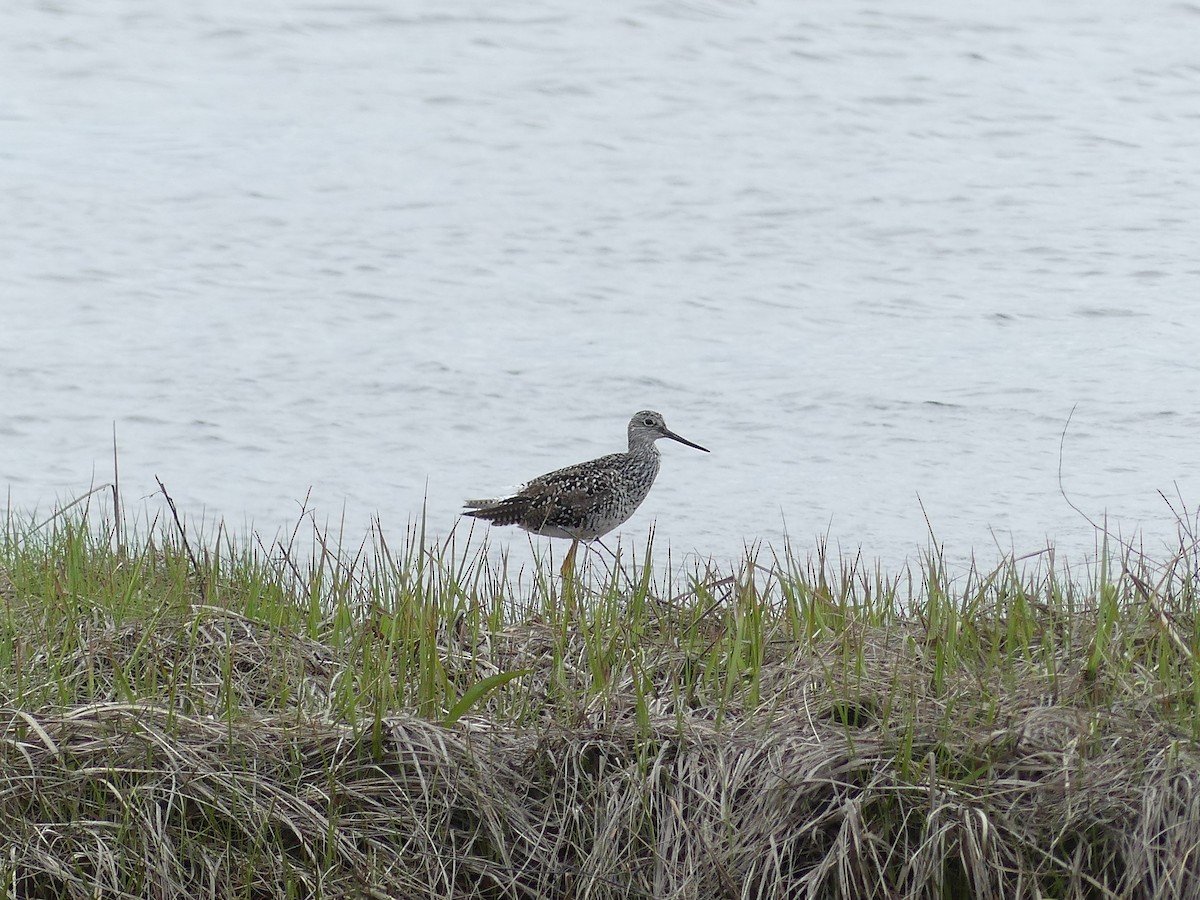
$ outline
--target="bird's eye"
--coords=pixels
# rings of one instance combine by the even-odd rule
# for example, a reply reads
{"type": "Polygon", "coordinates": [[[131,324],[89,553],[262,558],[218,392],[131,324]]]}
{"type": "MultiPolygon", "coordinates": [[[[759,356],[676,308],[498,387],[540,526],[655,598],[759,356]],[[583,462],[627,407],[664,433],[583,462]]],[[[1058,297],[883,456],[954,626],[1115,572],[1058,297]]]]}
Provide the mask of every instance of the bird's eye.
{"type": "Polygon", "coordinates": [[[653,426],[655,423],[653,418],[648,417],[644,419],[644,426],[653,426]]]}

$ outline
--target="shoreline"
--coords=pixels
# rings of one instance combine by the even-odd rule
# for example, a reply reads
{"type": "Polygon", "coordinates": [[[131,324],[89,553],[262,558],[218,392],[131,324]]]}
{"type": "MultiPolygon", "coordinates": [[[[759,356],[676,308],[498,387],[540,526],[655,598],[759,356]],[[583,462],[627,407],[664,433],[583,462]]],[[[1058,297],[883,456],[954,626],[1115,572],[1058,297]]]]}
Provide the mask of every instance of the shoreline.
{"type": "Polygon", "coordinates": [[[394,541],[376,531],[350,552],[321,547],[305,562],[222,535],[202,544],[168,522],[146,535],[76,508],[39,527],[9,515],[0,552],[3,747],[0,882],[16,896],[358,896],[421,897],[722,896],[747,890],[759,896],[1185,896],[1200,885],[1200,716],[1197,551],[1181,534],[1181,555],[1155,562],[1126,553],[1089,570],[1056,570],[1053,555],[951,578],[933,557],[901,577],[823,557],[752,554],[725,567],[698,568],[682,585],[664,582],[653,547],[581,574],[576,607],[564,607],[556,568],[511,574],[470,543],[427,544],[416,527],[394,541]]]}

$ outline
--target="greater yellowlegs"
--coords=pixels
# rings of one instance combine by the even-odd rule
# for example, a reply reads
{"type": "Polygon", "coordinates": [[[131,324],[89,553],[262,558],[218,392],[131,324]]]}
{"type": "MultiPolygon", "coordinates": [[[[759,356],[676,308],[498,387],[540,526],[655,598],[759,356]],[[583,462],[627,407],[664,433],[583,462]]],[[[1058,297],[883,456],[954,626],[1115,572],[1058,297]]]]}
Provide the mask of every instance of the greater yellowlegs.
{"type": "Polygon", "coordinates": [[[504,498],[467,500],[465,515],[486,520],[496,525],[516,525],[534,534],[573,540],[562,567],[564,579],[570,571],[579,542],[597,540],[629,519],[646,497],[659,471],[660,455],[654,444],[658,439],[668,438],[705,452],[709,450],[670,431],[660,413],[644,409],[635,414],[628,424],[628,452],[611,454],[553,471],[529,481],[518,493],[504,498]]]}

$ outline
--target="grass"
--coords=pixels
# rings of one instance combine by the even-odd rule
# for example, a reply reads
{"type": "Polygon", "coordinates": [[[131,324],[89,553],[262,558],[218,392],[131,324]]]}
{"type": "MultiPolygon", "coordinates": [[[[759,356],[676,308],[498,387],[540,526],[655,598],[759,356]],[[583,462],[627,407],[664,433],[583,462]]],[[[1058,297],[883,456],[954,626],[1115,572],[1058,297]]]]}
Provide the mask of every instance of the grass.
{"type": "Polygon", "coordinates": [[[591,553],[569,609],[551,561],[520,572],[461,533],[438,545],[414,528],[394,544],[377,528],[358,547],[340,547],[318,532],[306,557],[217,533],[201,541],[172,526],[138,534],[77,509],[41,524],[9,514],[0,546],[0,897],[461,898],[671,897],[1186,898],[1200,896],[1200,593],[1194,540],[1159,565],[1129,550],[1076,573],[1047,553],[951,577],[935,554],[897,576],[817,552],[751,550],[730,566],[673,567],[653,548],[612,561],[591,553]]]}

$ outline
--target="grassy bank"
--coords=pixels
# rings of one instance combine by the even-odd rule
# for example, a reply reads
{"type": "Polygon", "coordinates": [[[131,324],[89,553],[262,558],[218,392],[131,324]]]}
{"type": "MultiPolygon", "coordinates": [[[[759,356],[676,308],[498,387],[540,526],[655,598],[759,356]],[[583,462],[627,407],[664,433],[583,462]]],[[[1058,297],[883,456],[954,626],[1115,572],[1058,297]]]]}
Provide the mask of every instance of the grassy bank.
{"type": "Polygon", "coordinates": [[[419,533],[370,535],[360,547],[330,549],[320,536],[306,558],[217,535],[185,540],[175,528],[117,534],[103,522],[60,516],[41,526],[10,518],[0,549],[0,897],[417,897],[462,898],[673,897],[1186,898],[1200,895],[1200,718],[1197,558],[1191,551],[1154,563],[1126,553],[1073,572],[1047,554],[949,578],[935,557],[896,577],[853,563],[761,550],[727,567],[668,572],[666,554],[589,558],[569,609],[554,564],[516,574],[464,537],[438,546],[419,533]]]}

